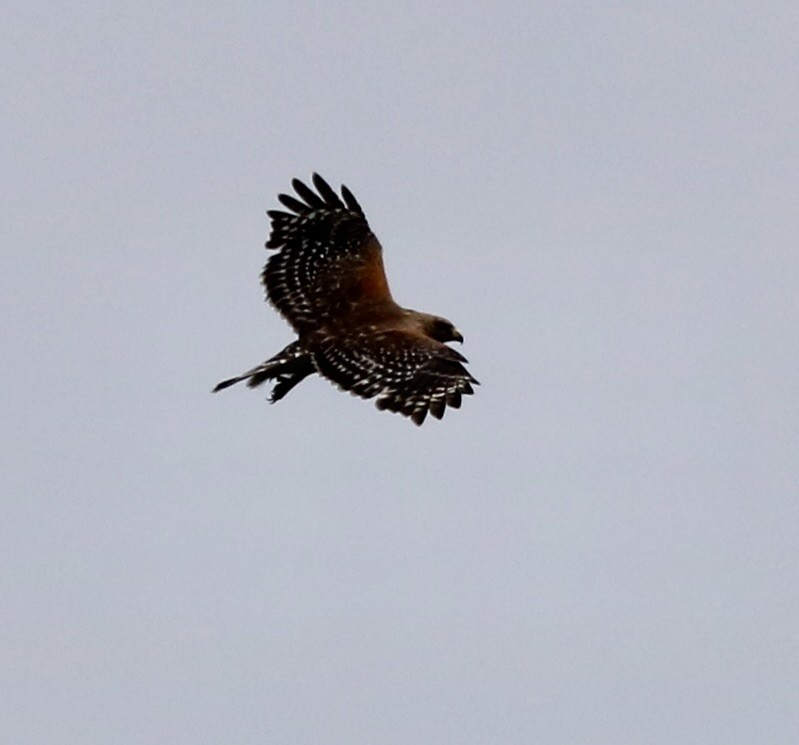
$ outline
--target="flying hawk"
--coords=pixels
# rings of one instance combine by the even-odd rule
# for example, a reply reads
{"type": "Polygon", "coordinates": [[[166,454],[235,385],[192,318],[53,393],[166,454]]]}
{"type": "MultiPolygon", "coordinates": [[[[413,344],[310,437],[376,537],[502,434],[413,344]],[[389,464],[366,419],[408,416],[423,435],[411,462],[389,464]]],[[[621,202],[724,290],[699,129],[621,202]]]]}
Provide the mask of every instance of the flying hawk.
{"type": "Polygon", "coordinates": [[[311,373],[318,373],[344,390],[366,399],[375,398],[377,409],[397,412],[421,426],[428,412],[440,420],[447,406],[459,409],[463,395],[471,394],[477,381],[463,365],[468,361],[445,342],[464,340],[459,331],[445,318],[400,307],[391,296],[382,261],[382,249],[353,194],[342,184],[340,197],[319,174],[312,174],[313,189],[295,178],[291,183],[298,197],[280,193],[278,200],[290,211],[272,210],[267,213],[271,219],[271,234],[265,247],[278,251],[270,257],[261,276],[268,300],[291,325],[299,338],[267,361],[238,376],[218,383],[216,392],[245,379],[251,388],[268,381],[275,381],[270,400],[275,403],[311,373]]]}

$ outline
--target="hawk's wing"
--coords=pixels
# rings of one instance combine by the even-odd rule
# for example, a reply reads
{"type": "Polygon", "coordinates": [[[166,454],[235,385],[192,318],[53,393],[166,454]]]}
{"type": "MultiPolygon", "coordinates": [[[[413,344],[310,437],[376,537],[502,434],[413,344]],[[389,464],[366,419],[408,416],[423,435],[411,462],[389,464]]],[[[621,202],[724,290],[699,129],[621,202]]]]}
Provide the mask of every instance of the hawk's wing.
{"type": "Polygon", "coordinates": [[[272,231],[266,246],[279,251],[269,259],[261,274],[268,299],[299,333],[317,328],[329,320],[347,313],[364,301],[389,302],[391,298],[382,262],[381,246],[369,227],[361,207],[348,189],[342,185],[341,197],[316,173],[312,176],[316,192],[295,178],[292,185],[300,199],[282,193],[278,198],[290,211],[272,210],[268,212],[272,223],[272,231]]]}
{"type": "Polygon", "coordinates": [[[479,384],[463,366],[468,361],[455,350],[439,342],[415,332],[395,329],[384,331],[368,332],[347,336],[327,336],[315,343],[313,350],[314,361],[319,372],[345,390],[367,399],[377,396],[376,406],[380,409],[387,409],[409,417],[418,425],[422,424],[428,411],[436,418],[441,419],[447,405],[458,409],[461,404],[461,396],[473,393],[472,384],[479,384]]]}

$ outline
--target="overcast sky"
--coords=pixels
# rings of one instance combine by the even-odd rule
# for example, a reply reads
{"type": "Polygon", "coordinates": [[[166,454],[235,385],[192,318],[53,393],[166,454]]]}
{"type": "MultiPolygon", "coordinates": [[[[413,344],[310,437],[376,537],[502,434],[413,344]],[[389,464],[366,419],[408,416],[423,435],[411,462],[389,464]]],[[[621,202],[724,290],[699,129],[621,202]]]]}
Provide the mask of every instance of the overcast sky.
{"type": "Polygon", "coordinates": [[[11,0],[5,11],[0,55],[3,239],[0,299],[4,328],[0,373],[3,466],[0,472],[0,727],[3,743],[78,745],[260,743],[362,745],[799,743],[799,8],[794,2],[414,2],[52,3],[11,0]],[[293,339],[289,327],[264,302],[258,279],[275,195],[314,170],[355,192],[383,246],[392,291],[403,305],[448,316],[462,330],[471,371],[483,384],[462,408],[419,428],[312,377],[275,406],[244,386],[211,396],[212,385],[272,355],[293,339]]]}

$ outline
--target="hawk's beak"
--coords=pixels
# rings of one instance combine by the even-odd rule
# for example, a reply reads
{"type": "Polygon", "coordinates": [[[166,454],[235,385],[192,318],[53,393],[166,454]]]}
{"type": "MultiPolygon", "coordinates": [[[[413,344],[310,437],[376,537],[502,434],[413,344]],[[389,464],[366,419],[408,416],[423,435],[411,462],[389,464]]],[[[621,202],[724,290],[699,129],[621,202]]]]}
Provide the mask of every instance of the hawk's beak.
{"type": "Polygon", "coordinates": [[[456,329],[453,330],[453,335],[452,340],[461,343],[463,343],[464,340],[462,334],[456,329]]]}

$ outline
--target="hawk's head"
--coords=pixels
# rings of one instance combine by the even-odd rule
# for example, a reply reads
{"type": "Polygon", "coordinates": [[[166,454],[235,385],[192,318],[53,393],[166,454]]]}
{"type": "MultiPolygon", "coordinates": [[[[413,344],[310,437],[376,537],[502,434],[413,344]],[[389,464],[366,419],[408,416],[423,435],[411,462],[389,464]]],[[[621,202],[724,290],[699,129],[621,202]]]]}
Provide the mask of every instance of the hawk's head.
{"type": "Polygon", "coordinates": [[[441,317],[430,315],[425,315],[423,327],[426,334],[437,341],[444,342],[456,341],[462,343],[464,339],[462,335],[449,320],[441,317]]]}

